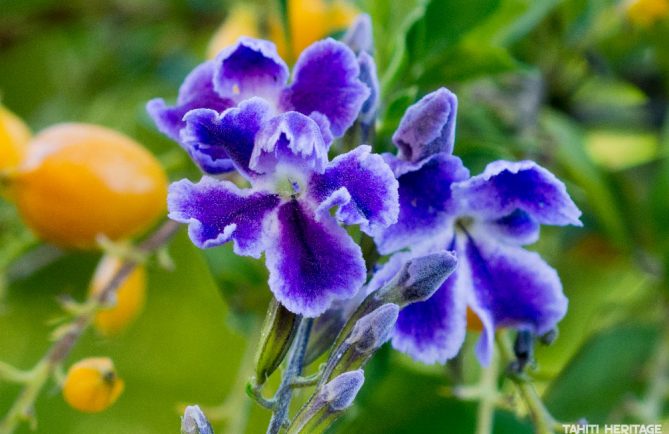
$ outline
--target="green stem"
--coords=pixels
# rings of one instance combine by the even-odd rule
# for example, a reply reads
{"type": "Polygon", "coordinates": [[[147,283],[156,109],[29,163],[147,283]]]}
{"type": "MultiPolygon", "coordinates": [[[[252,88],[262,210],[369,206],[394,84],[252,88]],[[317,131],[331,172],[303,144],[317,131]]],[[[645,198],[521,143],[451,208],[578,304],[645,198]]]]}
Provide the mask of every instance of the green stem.
{"type": "Polygon", "coordinates": [[[479,385],[480,399],[477,414],[477,425],[476,434],[492,434],[494,425],[494,416],[498,393],[497,388],[497,382],[499,370],[499,363],[497,353],[493,352],[489,367],[483,369],[479,385]]]}
{"type": "Polygon", "coordinates": [[[0,434],[11,434],[20,423],[25,420],[32,420],[34,425],[34,414],[33,407],[42,389],[50,376],[52,367],[50,362],[46,357],[38,363],[33,371],[34,376],[30,382],[28,382],[10,409],[7,415],[0,423],[0,434]]]}
{"type": "Polygon", "coordinates": [[[297,376],[301,375],[306,347],[310,333],[313,319],[309,318],[303,318],[300,324],[288,359],[288,363],[278,390],[276,394],[276,402],[267,432],[267,434],[277,434],[288,421],[288,413],[293,391],[292,382],[297,376]]]}
{"type": "Polygon", "coordinates": [[[26,371],[20,370],[4,362],[0,361],[0,380],[16,383],[27,383],[31,381],[35,375],[33,371],[26,371]]]}
{"type": "MultiPolygon", "coordinates": [[[[510,380],[514,383],[527,407],[531,419],[534,425],[536,434],[552,434],[562,431],[562,425],[558,423],[546,408],[543,403],[530,379],[527,376],[520,374],[509,375],[510,380]]],[[[511,343],[507,335],[503,332],[499,332],[496,337],[502,363],[507,367],[515,358],[511,343]]]]}

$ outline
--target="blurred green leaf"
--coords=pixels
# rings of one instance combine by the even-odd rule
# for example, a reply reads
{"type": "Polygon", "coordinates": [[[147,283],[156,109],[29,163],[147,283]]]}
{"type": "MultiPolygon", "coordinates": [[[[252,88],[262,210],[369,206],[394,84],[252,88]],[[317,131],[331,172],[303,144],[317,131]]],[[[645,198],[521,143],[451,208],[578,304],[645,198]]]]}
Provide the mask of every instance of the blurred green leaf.
{"type": "Polygon", "coordinates": [[[577,126],[565,117],[555,112],[547,111],[541,114],[540,123],[550,138],[551,143],[555,148],[551,150],[564,170],[575,183],[585,191],[587,205],[591,208],[603,229],[618,247],[629,247],[629,234],[622,217],[617,198],[612,191],[610,183],[591,161],[585,150],[583,133],[577,126]]]}
{"type": "MultiPolygon", "coordinates": [[[[457,400],[446,396],[446,388],[445,375],[441,377],[422,375],[397,363],[393,363],[389,368],[388,374],[378,379],[367,379],[352,411],[337,426],[332,432],[376,434],[406,434],[443,432],[454,433],[473,433],[476,425],[476,403],[457,400]]],[[[494,434],[530,434],[533,428],[527,423],[516,419],[514,415],[504,411],[496,411],[494,434]]]]}
{"type": "Polygon", "coordinates": [[[591,423],[604,423],[608,415],[633,391],[638,388],[643,379],[642,372],[645,363],[651,355],[658,331],[650,327],[618,327],[602,333],[586,342],[579,353],[556,379],[544,396],[545,404],[557,418],[567,421],[575,421],[585,417],[591,423]]]}

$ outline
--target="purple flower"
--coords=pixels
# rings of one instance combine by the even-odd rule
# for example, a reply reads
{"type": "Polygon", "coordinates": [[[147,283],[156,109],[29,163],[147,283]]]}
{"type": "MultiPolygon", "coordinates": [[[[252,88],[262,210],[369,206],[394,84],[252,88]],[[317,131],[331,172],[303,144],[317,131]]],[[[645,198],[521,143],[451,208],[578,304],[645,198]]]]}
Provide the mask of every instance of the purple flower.
{"type": "MultiPolygon", "coordinates": [[[[306,316],[317,316],[327,309],[333,300],[351,298],[365,281],[366,271],[360,248],[337,223],[358,224],[364,232],[373,235],[397,220],[398,210],[397,182],[380,155],[372,154],[370,146],[361,146],[328,162],[325,144],[318,129],[311,128],[307,117],[296,112],[288,112],[267,123],[260,131],[251,155],[243,157],[253,174],[250,178],[251,189],[240,189],[229,181],[219,180],[206,176],[198,183],[182,180],[171,184],[168,197],[169,218],[189,224],[189,235],[196,246],[203,248],[214,247],[232,240],[236,254],[259,258],[263,251],[270,274],[269,285],[278,301],[291,311],[306,316]],[[329,213],[333,207],[337,207],[334,217],[329,213]]],[[[227,140],[226,130],[219,128],[222,116],[213,115],[207,110],[190,112],[187,119],[194,141],[207,137],[217,141],[227,140]]]]}
{"type": "Polygon", "coordinates": [[[361,72],[357,57],[345,44],[329,39],[314,43],[303,52],[295,65],[292,82],[288,84],[289,70],[271,42],[242,37],[236,44],[224,50],[214,59],[197,66],[185,80],[179,91],[176,105],[168,106],[163,99],[154,99],[147,104],[148,111],[161,131],[181,144],[204,172],[216,175],[236,169],[249,178],[255,175],[249,164],[257,134],[276,134],[278,124],[290,117],[293,124],[304,130],[319,130],[326,151],[334,137],[340,137],[357,118],[371,91],[358,77],[366,78],[369,72],[361,72]],[[202,125],[202,118],[218,119],[202,125]]]}
{"type": "Polygon", "coordinates": [[[452,156],[456,105],[455,97],[444,88],[427,96],[408,109],[393,139],[399,150],[399,156],[385,156],[399,181],[400,211],[398,222],[375,236],[379,249],[386,254],[409,246],[409,250],[396,253],[369,283],[370,290],[382,287],[407,259],[427,252],[446,249],[456,251],[459,266],[430,299],[410,305],[400,312],[392,341],[395,348],[424,363],[444,362],[458,353],[465,337],[467,307],[481,319],[484,329],[476,349],[480,361],[486,365],[490,360],[495,328],[512,327],[542,334],[551,330],[566,313],[567,305],[558,274],[536,254],[521,247],[538,240],[540,225],[580,225],[580,212],[569,196],[563,183],[547,170],[530,161],[515,162],[497,161],[489,164],[482,174],[470,178],[459,159],[452,156]]]}

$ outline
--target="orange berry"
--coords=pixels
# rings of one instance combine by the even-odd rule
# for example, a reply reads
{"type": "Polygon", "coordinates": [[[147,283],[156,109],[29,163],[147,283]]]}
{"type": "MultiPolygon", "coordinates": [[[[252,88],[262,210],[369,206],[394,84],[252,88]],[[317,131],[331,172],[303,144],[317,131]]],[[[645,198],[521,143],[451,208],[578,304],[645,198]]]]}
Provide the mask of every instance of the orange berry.
{"type": "Polygon", "coordinates": [[[647,27],[652,25],[666,17],[669,13],[669,0],[631,0],[626,5],[626,10],[628,18],[635,24],[642,27],[647,27]]]}
{"type": "Polygon", "coordinates": [[[467,307],[467,329],[470,331],[475,331],[479,332],[483,330],[483,324],[478,316],[471,308],[467,307]]]}
{"type": "Polygon", "coordinates": [[[337,0],[330,2],[323,0],[288,0],[288,16],[292,48],[292,59],[295,60],[304,49],[314,42],[323,38],[336,31],[345,29],[354,21],[359,11],[351,4],[342,0],[337,0]]]}
{"type": "MultiPolygon", "coordinates": [[[[111,306],[105,307],[98,311],[94,319],[94,326],[99,333],[105,336],[117,335],[126,329],[137,317],[141,312],[144,306],[146,291],[146,274],[144,266],[138,265],[117,289],[111,306]]],[[[98,264],[89,288],[89,296],[96,296],[101,292],[120,268],[122,264],[121,260],[115,256],[105,255],[98,264]]]]}
{"type": "Polygon", "coordinates": [[[153,223],[165,210],[167,179],[163,169],[153,155],[132,139],[110,129],[88,124],[67,123],[53,126],[39,133],[28,145],[25,158],[12,179],[10,188],[23,220],[41,238],[63,247],[90,248],[95,246],[97,235],[104,235],[111,239],[123,239],[140,233],[153,223]]]}
{"type": "Polygon", "coordinates": [[[124,381],[117,376],[112,360],[105,357],[87,358],[80,361],[71,366],[64,381],[62,391],[65,401],[72,407],[77,410],[90,413],[103,411],[115,402],[124,389],[124,381]]]}
{"type": "Polygon", "coordinates": [[[0,171],[11,171],[17,168],[23,158],[26,146],[30,139],[31,133],[29,129],[22,120],[4,107],[0,105],[0,171]]]}

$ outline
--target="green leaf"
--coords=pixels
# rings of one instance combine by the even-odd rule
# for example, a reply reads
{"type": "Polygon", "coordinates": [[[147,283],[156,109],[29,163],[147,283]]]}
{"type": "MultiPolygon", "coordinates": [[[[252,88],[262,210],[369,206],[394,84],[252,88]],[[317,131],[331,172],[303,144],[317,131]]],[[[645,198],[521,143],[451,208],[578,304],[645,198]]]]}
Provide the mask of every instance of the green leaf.
{"type": "Polygon", "coordinates": [[[612,191],[610,183],[592,162],[585,151],[583,132],[573,123],[563,116],[555,112],[547,111],[541,114],[540,123],[544,131],[548,134],[555,149],[555,156],[573,181],[585,192],[585,201],[590,207],[604,230],[615,244],[621,247],[629,246],[629,233],[625,226],[618,201],[612,191]]]}
{"type": "MultiPolygon", "coordinates": [[[[347,416],[331,432],[377,434],[454,433],[470,433],[475,431],[477,403],[461,401],[447,396],[445,376],[422,375],[397,363],[392,363],[386,375],[374,379],[373,369],[377,360],[373,359],[371,364],[366,371],[366,382],[355,402],[354,411],[349,411],[347,416]]],[[[532,432],[531,426],[505,411],[496,411],[494,434],[528,434],[532,432]]]]}
{"type": "Polygon", "coordinates": [[[657,331],[650,327],[627,326],[613,329],[594,337],[584,344],[580,352],[553,383],[545,395],[544,400],[547,406],[554,415],[561,420],[572,421],[585,418],[591,423],[604,423],[608,416],[622,401],[629,393],[640,385],[644,364],[650,356],[657,337],[657,331]]]}

